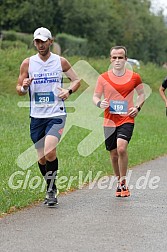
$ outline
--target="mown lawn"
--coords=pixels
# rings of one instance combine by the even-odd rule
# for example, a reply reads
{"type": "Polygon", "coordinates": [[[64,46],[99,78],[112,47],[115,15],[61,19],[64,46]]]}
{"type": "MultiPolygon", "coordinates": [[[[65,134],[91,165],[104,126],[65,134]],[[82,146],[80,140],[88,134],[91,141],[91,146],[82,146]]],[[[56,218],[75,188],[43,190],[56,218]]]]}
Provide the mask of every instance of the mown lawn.
{"type": "MultiPolygon", "coordinates": [[[[17,165],[18,156],[32,146],[32,143],[29,134],[29,109],[18,107],[18,101],[27,101],[28,97],[18,97],[15,92],[15,87],[19,70],[19,66],[25,55],[10,52],[4,59],[5,55],[1,54],[3,66],[1,72],[0,89],[1,87],[0,102],[1,119],[0,126],[1,131],[0,140],[1,149],[0,154],[0,176],[1,180],[0,187],[0,215],[28,205],[35,201],[43,199],[45,194],[45,190],[42,178],[40,174],[36,162],[27,169],[23,169],[17,165]],[[12,62],[13,53],[16,58],[12,64],[12,62]]],[[[167,137],[166,130],[167,118],[165,114],[165,107],[157,91],[165,73],[163,70],[160,76],[156,75],[152,82],[144,74],[144,70],[140,70],[146,83],[150,85],[154,91],[146,101],[139,115],[136,119],[134,134],[129,146],[129,167],[132,168],[136,165],[163,155],[167,153],[167,137]]],[[[91,131],[85,127],[80,127],[73,125],[64,137],[57,149],[59,160],[59,173],[58,175],[60,192],[76,189],[82,182],[86,182],[86,176],[91,174],[93,179],[101,170],[101,176],[113,174],[109,159],[109,154],[105,149],[104,142],[94,151],[89,156],[84,156],[78,153],[78,145],[91,131]]],[[[107,60],[102,64],[103,60],[91,59],[89,63],[93,65],[99,71],[101,64],[105,68],[107,60]]],[[[75,100],[81,94],[86,87],[84,83],[82,88],[70,100],[75,100]]],[[[87,116],[87,110],[77,119],[79,120],[83,117],[89,120],[87,116]]],[[[69,121],[73,111],[69,109],[68,114],[69,121]]],[[[28,153],[25,157],[25,163],[27,162],[26,158],[31,159],[28,153]]],[[[71,58],[71,62],[76,62],[76,58],[71,58]]],[[[100,122],[95,122],[95,128],[100,122]]],[[[149,69],[145,70],[148,75],[149,69]]],[[[152,64],[150,70],[152,72],[152,64]]],[[[96,138],[100,137],[97,134],[96,138]]]]}

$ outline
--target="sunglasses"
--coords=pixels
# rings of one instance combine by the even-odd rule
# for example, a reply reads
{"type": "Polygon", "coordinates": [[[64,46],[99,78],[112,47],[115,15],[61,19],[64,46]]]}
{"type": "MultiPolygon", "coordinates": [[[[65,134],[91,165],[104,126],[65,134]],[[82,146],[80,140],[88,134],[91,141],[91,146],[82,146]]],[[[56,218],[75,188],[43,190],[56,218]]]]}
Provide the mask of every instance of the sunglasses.
{"type": "Polygon", "coordinates": [[[125,58],[121,56],[115,57],[117,56],[112,56],[114,57],[110,57],[114,60],[119,59],[123,59],[125,58]]]}

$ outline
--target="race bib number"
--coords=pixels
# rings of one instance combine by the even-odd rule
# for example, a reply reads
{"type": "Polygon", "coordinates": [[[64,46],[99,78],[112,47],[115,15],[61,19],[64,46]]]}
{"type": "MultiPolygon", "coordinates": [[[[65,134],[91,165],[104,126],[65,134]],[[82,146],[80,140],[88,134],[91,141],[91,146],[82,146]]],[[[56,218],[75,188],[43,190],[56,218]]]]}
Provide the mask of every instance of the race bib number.
{"type": "Polygon", "coordinates": [[[110,103],[110,113],[115,114],[127,114],[128,112],[128,103],[127,101],[111,100],[110,103]]]}
{"type": "Polygon", "coordinates": [[[54,105],[54,101],[55,101],[54,97],[54,93],[52,92],[36,92],[35,95],[35,105],[40,106],[50,106],[54,105]]]}

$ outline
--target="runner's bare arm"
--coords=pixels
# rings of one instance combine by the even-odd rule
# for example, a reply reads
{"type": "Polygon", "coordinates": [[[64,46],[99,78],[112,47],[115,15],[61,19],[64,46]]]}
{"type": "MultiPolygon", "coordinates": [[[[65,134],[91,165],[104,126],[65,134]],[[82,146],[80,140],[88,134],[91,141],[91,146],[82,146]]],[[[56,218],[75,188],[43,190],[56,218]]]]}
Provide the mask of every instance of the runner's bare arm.
{"type": "Polygon", "coordinates": [[[75,72],[71,65],[65,58],[61,57],[61,62],[63,71],[67,77],[71,82],[70,86],[69,87],[70,90],[71,88],[74,93],[79,87],[80,85],[80,80],[76,73],[75,72]]]}
{"type": "Polygon", "coordinates": [[[146,98],[145,97],[144,89],[143,84],[141,84],[139,85],[139,89],[136,89],[138,96],[137,95],[136,107],[140,107],[141,108],[142,107],[144,103],[146,98]],[[142,85],[142,89],[141,86],[142,85]]]}
{"type": "Polygon", "coordinates": [[[135,106],[130,108],[129,107],[129,111],[128,115],[133,118],[136,117],[141,109],[141,108],[143,105],[145,101],[145,96],[143,84],[141,83],[136,89],[137,93],[138,97],[137,95],[137,100],[135,106]]]}
{"type": "Polygon", "coordinates": [[[106,98],[101,101],[101,98],[102,94],[95,92],[94,91],[93,98],[93,103],[97,106],[103,109],[105,109],[109,107],[109,103],[106,98]]]}
{"type": "Polygon", "coordinates": [[[26,94],[28,90],[29,85],[31,84],[31,80],[28,77],[28,72],[29,62],[29,58],[26,58],[22,63],[20,67],[20,71],[18,79],[18,84],[17,82],[16,90],[18,94],[18,95],[22,96],[26,94]]]}
{"type": "Polygon", "coordinates": [[[162,84],[159,89],[160,96],[161,96],[165,103],[166,108],[167,106],[167,98],[165,92],[166,89],[163,87],[162,88],[162,84]]]}
{"type": "Polygon", "coordinates": [[[103,96],[99,93],[94,92],[93,97],[93,102],[96,106],[98,102],[101,101],[101,96],[103,96]]]}
{"type": "Polygon", "coordinates": [[[69,91],[70,89],[72,93],[76,91],[80,86],[80,80],[79,78],[70,64],[65,58],[61,57],[61,63],[63,72],[64,72],[67,77],[71,82],[70,81],[70,86],[67,88],[69,89],[59,88],[60,92],[59,97],[63,99],[67,99],[70,94],[69,91]]]}

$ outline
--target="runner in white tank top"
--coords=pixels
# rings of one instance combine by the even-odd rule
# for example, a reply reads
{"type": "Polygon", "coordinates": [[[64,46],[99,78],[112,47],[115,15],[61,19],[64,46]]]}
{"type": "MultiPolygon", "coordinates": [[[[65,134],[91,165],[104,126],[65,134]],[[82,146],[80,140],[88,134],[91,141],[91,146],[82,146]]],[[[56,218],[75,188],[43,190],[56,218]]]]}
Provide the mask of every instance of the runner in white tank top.
{"type": "Polygon", "coordinates": [[[29,62],[29,68],[28,70],[29,74],[29,78],[33,78],[29,90],[31,104],[30,102],[30,116],[37,118],[45,118],[57,116],[66,114],[64,105],[64,101],[60,98],[58,96],[61,90],[57,89],[62,87],[62,69],[60,56],[52,53],[45,63],[40,58],[38,54],[30,57],[29,62]]]}
{"type": "Polygon", "coordinates": [[[53,39],[50,31],[46,28],[41,27],[35,30],[34,35],[34,44],[38,52],[38,54],[25,59],[20,66],[20,72],[16,89],[19,96],[26,95],[29,90],[30,102],[30,113],[31,121],[30,126],[31,138],[34,143],[37,150],[38,158],[38,165],[42,174],[45,178],[47,185],[47,192],[45,202],[48,206],[57,204],[57,189],[55,184],[55,180],[58,168],[58,160],[56,154],[56,147],[60,139],[65,124],[66,114],[64,103],[71,93],[75,92],[80,87],[80,81],[70,64],[66,59],[50,52],[50,47],[53,43],[53,39]],[[68,89],[63,88],[62,76],[63,72],[71,81],[70,85],[68,89]]]}

